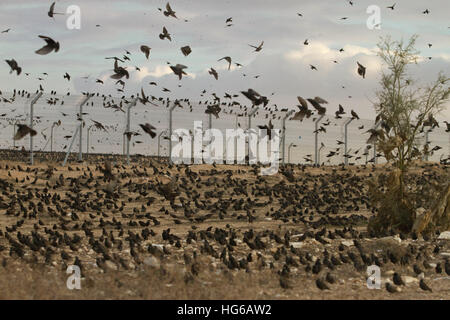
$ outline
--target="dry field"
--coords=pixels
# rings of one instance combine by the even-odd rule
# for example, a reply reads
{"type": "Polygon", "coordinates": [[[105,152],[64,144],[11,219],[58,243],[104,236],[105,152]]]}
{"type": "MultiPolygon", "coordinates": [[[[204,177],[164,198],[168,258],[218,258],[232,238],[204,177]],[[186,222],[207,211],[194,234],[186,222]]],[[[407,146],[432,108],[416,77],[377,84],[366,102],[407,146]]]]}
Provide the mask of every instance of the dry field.
{"type": "MultiPolygon", "coordinates": [[[[216,165],[170,166],[152,159],[134,158],[130,167],[114,161],[111,172],[105,169],[103,156],[91,156],[87,163],[71,163],[64,168],[50,159],[28,166],[18,155],[15,162],[9,152],[0,163],[0,299],[450,299],[450,276],[446,273],[445,264],[450,255],[450,240],[439,240],[437,234],[426,238],[413,239],[410,235],[388,235],[381,238],[370,237],[366,231],[367,220],[373,213],[367,194],[367,180],[390,169],[378,166],[312,168],[290,165],[274,176],[260,176],[258,167],[216,165]],[[383,288],[370,290],[366,284],[366,267],[373,264],[380,265],[383,288]],[[80,264],[82,272],[81,289],[68,290],[66,266],[80,264]],[[407,285],[398,287],[399,292],[389,293],[384,286],[394,272],[400,273],[407,285]],[[419,285],[419,278],[423,278],[433,292],[422,290],[419,285]],[[315,282],[321,279],[330,289],[320,290],[315,282]],[[328,272],[335,283],[326,281],[328,272]]],[[[419,184],[426,180],[442,182],[449,168],[435,164],[419,164],[410,177],[419,184]]]]}

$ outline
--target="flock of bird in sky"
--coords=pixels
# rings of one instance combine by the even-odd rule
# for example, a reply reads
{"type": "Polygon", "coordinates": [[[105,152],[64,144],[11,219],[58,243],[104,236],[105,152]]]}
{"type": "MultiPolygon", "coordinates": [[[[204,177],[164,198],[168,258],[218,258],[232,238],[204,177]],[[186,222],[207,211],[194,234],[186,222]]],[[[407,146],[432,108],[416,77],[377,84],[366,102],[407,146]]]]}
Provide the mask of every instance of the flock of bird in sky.
{"type": "MultiPolygon", "coordinates": [[[[246,91],[239,92],[251,102],[251,107],[243,106],[237,101],[232,101],[238,94],[225,93],[224,99],[230,99],[229,103],[223,102],[216,94],[212,92],[213,100],[204,102],[206,114],[211,114],[218,118],[221,112],[228,112],[222,107],[229,107],[228,113],[234,113],[239,116],[245,116],[254,106],[261,106],[272,115],[272,119],[276,119],[276,113],[279,107],[274,103],[275,109],[268,105],[269,99],[250,88],[246,91]],[[235,111],[238,105],[239,110],[235,111]]],[[[298,97],[298,110],[290,120],[296,120],[301,121],[314,115],[319,116],[326,115],[327,108],[323,106],[329,103],[321,97],[308,98],[298,97]],[[310,103],[313,109],[308,108],[310,103]]],[[[116,90],[122,93],[130,74],[126,66],[120,65],[131,60],[131,52],[125,49],[125,53],[121,57],[113,56],[104,58],[114,60],[113,71],[109,78],[116,80],[116,85],[122,86],[116,90]]],[[[137,99],[144,105],[149,104],[157,107],[156,102],[161,102],[167,106],[172,102],[183,109],[182,103],[187,103],[192,113],[192,106],[189,99],[171,101],[168,97],[165,102],[162,97],[146,96],[143,86],[140,93],[136,94],[137,99]]],[[[59,41],[45,35],[38,35],[46,44],[34,52],[39,55],[46,55],[59,52],[60,46],[59,41]]],[[[111,108],[115,111],[124,112],[123,103],[128,104],[136,96],[132,95],[128,100],[124,95],[118,103],[111,95],[102,95],[104,108],[111,108]]],[[[24,124],[18,124],[18,130],[14,139],[21,139],[29,134],[36,135],[36,131],[24,124]]],[[[166,62],[180,81],[186,74],[187,66],[182,64],[173,64],[166,62]]],[[[5,60],[11,69],[10,73],[15,72],[19,77],[23,70],[14,58],[5,60]]],[[[31,97],[29,92],[14,90],[13,96],[9,98],[3,97],[0,90],[0,101],[7,103],[13,103],[16,94],[31,97]]],[[[179,19],[168,2],[165,9],[157,8],[168,18],[179,19]]],[[[366,144],[372,144],[382,132],[381,130],[370,129],[365,132],[371,134],[366,144]]],[[[356,72],[362,79],[366,79],[367,68],[356,60],[356,72]]],[[[154,138],[156,129],[152,124],[139,124],[143,131],[154,138]]],[[[172,35],[164,25],[158,39],[165,41],[172,41],[172,35]]],[[[142,44],[139,49],[147,60],[151,59],[151,47],[146,44],[142,44]]],[[[260,53],[264,47],[264,40],[257,44],[249,44],[254,53],[260,53]]],[[[346,113],[343,106],[339,104],[338,109],[335,113],[335,119],[341,119],[346,113]]],[[[55,12],[55,2],[52,2],[48,12],[48,17],[55,19],[55,15],[63,14],[55,12]]],[[[217,62],[223,61],[227,63],[228,70],[230,71],[233,61],[230,56],[225,56],[217,60],[217,62]]],[[[49,93],[55,97],[47,99],[48,104],[55,105],[61,100],[56,97],[56,90],[49,93]]],[[[188,56],[193,52],[189,45],[180,48],[183,55],[188,56]]],[[[328,118],[315,132],[326,132],[326,126],[331,123],[328,118]]],[[[217,70],[211,67],[208,72],[216,81],[219,77],[217,70]]],[[[92,119],[94,126],[98,129],[107,131],[105,127],[98,121],[92,119]]],[[[225,20],[226,27],[232,27],[234,18],[230,17],[225,20]]],[[[272,129],[273,125],[270,119],[268,125],[259,126],[260,129],[272,129]]],[[[350,113],[352,119],[360,119],[359,115],[352,109],[350,113]]],[[[140,135],[136,132],[124,132],[128,139],[135,135],[140,135]]],[[[67,71],[62,77],[71,82],[71,76],[67,71]]],[[[433,128],[439,125],[434,119],[430,119],[433,128]]],[[[339,148],[335,152],[331,151],[328,158],[338,154],[339,148]]],[[[100,85],[104,84],[104,80],[96,79],[96,83],[100,85]]],[[[317,66],[310,64],[310,70],[318,70],[317,66]]],[[[241,63],[233,62],[238,68],[244,68],[241,63]]],[[[450,132],[450,124],[445,122],[447,127],[446,132],[450,132]]],[[[395,3],[388,7],[388,9],[395,10],[395,3]]],[[[308,46],[310,40],[306,39],[303,44],[308,46]]],[[[169,92],[171,90],[163,87],[162,92],[169,92]]],[[[1,33],[8,33],[12,28],[8,28],[1,33]]],[[[429,10],[425,9],[422,13],[429,14],[429,10]]],[[[155,81],[148,84],[158,86],[155,81]]],[[[433,151],[438,150],[442,147],[436,146],[433,151]]],[[[39,90],[44,91],[43,87],[39,84],[39,90]]],[[[202,90],[202,98],[207,90],[202,90]]],[[[95,95],[86,91],[85,95],[95,95]]],[[[353,1],[348,1],[349,5],[353,5],[353,1]]],[[[304,16],[300,13],[296,13],[300,17],[304,16]]],[[[280,109],[282,113],[288,109],[280,109]]],[[[60,104],[65,104],[62,98],[60,104]]],[[[365,126],[359,126],[360,131],[365,126]]],[[[45,80],[39,76],[38,80],[45,80]]],[[[198,104],[202,107],[202,100],[198,104]]],[[[136,65],[136,70],[141,70],[136,65]]],[[[347,17],[341,17],[344,21],[347,17]]],[[[340,52],[345,51],[341,47],[340,52]]],[[[266,119],[270,116],[266,113],[266,119]]],[[[309,157],[307,161],[313,161],[309,157]]],[[[25,73],[26,77],[31,74],[25,73]]],[[[279,120],[282,115],[278,115],[279,120]]]]}

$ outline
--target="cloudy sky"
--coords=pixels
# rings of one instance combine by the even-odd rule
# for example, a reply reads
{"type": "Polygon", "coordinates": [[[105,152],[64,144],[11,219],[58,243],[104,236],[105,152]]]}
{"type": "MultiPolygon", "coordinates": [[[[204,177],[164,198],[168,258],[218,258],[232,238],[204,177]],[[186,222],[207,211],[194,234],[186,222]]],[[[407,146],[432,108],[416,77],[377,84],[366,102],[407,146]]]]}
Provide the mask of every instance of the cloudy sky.
{"type": "MultiPolygon", "coordinates": [[[[329,110],[334,113],[339,103],[349,109],[359,110],[361,118],[370,119],[374,117],[372,104],[382,68],[376,53],[376,44],[382,36],[390,35],[394,40],[407,39],[414,34],[420,35],[416,46],[424,58],[417,66],[412,66],[411,72],[420,78],[420,83],[427,84],[435,78],[439,71],[450,72],[450,22],[448,18],[450,4],[449,0],[352,0],[353,6],[346,0],[284,0],[280,1],[246,0],[233,1],[203,0],[174,0],[169,3],[179,19],[164,16],[157,8],[165,8],[166,1],[155,0],[115,1],[103,0],[61,0],[56,2],[55,12],[64,13],[70,5],[77,5],[81,10],[81,30],[69,30],[65,24],[70,15],[57,15],[54,20],[46,14],[53,0],[0,0],[0,29],[11,31],[0,34],[0,55],[3,60],[14,58],[23,69],[22,75],[9,74],[10,67],[5,63],[0,64],[0,90],[7,92],[15,88],[35,91],[41,83],[46,91],[55,90],[59,93],[88,91],[123,96],[115,90],[119,88],[109,76],[113,73],[113,61],[104,59],[109,56],[123,57],[125,50],[131,51],[130,60],[124,64],[132,75],[125,86],[125,94],[135,94],[142,86],[147,94],[166,97],[199,99],[202,90],[222,96],[225,92],[234,93],[251,88],[267,96],[280,107],[295,108],[297,95],[308,97],[319,96],[329,101],[329,110]],[[60,42],[61,50],[44,56],[33,53],[45,43],[37,35],[47,35],[60,42]],[[381,8],[381,30],[370,30],[365,23],[370,15],[366,11],[371,4],[381,8]],[[186,65],[188,76],[179,81],[169,68],[167,62],[186,65]],[[228,55],[244,67],[227,70],[227,62],[216,60],[228,55]],[[366,79],[362,79],[356,72],[356,60],[367,67],[366,79]],[[164,25],[172,36],[172,41],[158,39],[164,25]],[[148,61],[139,49],[144,44],[152,48],[148,61]],[[189,44],[193,51],[187,58],[181,53],[180,48],[189,44]],[[211,66],[219,72],[219,80],[215,80],[207,71],[211,66]],[[254,52],[249,44],[258,45],[262,40],[265,44],[260,52],[254,52]],[[71,83],[62,78],[66,71],[72,76],[71,83]],[[231,16],[233,21],[228,28],[225,22],[231,16]],[[103,79],[104,85],[95,83],[95,79],[103,79]],[[396,1],[395,10],[386,8],[396,1]],[[162,92],[163,87],[170,88],[171,93],[162,92]],[[150,81],[156,81],[158,86],[149,86],[150,81]],[[317,67],[317,71],[309,69],[311,64],[317,67]],[[302,44],[308,38],[309,45],[302,44]],[[421,13],[428,8],[429,14],[421,13]],[[137,65],[141,71],[135,71],[137,65]]],[[[449,107],[440,118],[450,119],[449,107]]]]}

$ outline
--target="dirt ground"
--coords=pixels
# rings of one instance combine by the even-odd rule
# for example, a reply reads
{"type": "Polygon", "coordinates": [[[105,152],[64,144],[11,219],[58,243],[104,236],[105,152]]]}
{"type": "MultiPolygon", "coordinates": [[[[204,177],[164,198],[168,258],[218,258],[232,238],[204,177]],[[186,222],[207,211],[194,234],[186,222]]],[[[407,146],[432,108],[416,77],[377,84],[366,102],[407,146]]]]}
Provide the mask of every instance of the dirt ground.
{"type": "MultiPolygon", "coordinates": [[[[377,211],[368,202],[366,181],[390,169],[383,166],[364,166],[344,168],[338,166],[319,168],[290,166],[273,176],[259,176],[257,167],[217,165],[170,166],[152,159],[138,158],[129,166],[114,160],[112,167],[113,179],[105,178],[104,157],[91,155],[89,162],[71,163],[63,168],[59,162],[41,160],[33,166],[8,158],[0,161],[0,299],[446,299],[450,299],[450,277],[445,270],[446,259],[450,258],[450,240],[438,239],[438,233],[426,239],[395,235],[378,238],[369,237],[366,231],[367,220],[377,211]],[[74,264],[82,266],[81,290],[67,288],[67,267],[74,264]],[[381,289],[368,289],[366,268],[375,263],[381,266],[381,289]],[[401,274],[406,285],[397,287],[398,292],[390,293],[385,288],[386,282],[391,282],[394,271],[401,274]],[[433,292],[422,290],[418,284],[422,277],[433,292]],[[316,283],[317,278],[323,280],[330,289],[320,290],[316,283]],[[335,280],[334,284],[325,280],[328,272],[335,280]],[[318,262],[321,266],[319,271],[313,269],[318,262]],[[414,264],[424,272],[415,272],[414,264]],[[436,269],[438,264],[443,270],[439,273],[436,269]],[[170,202],[171,191],[176,195],[170,202]]],[[[435,164],[420,164],[411,174],[418,180],[424,176],[439,183],[448,176],[448,167],[435,164]]]]}

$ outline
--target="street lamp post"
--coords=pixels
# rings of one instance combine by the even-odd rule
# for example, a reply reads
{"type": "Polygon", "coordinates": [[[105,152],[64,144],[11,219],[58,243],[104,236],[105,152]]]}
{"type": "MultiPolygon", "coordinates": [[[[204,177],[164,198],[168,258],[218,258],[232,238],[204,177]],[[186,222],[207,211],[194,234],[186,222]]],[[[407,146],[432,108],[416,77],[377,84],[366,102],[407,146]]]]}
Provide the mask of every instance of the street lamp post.
{"type": "Polygon", "coordinates": [[[248,165],[250,162],[250,141],[251,133],[250,135],[251,125],[251,119],[255,114],[258,111],[259,107],[254,107],[248,115],[248,129],[247,127],[248,137],[247,151],[248,159],[248,165]]]}
{"type": "Polygon", "coordinates": [[[282,121],[282,163],[284,166],[285,162],[285,138],[286,126],[285,128],[286,123],[286,119],[294,113],[294,110],[290,110],[283,118],[282,121]]]}
{"type": "Polygon", "coordinates": [[[345,165],[348,165],[348,156],[347,152],[348,140],[348,132],[347,128],[349,124],[353,121],[354,118],[353,117],[346,121],[346,122],[344,126],[345,130],[344,137],[344,161],[345,165]]]}
{"type": "Polygon", "coordinates": [[[318,124],[322,119],[325,115],[323,113],[315,122],[315,165],[318,165],[319,163],[318,145],[318,124]]]}
{"type": "Polygon", "coordinates": [[[297,147],[297,145],[293,143],[290,143],[288,147],[288,163],[290,163],[291,148],[293,147],[297,147]]]}
{"type": "MultiPolygon", "coordinates": [[[[131,115],[131,108],[135,106],[137,102],[138,98],[134,98],[129,104],[127,111],[127,125],[126,130],[128,135],[130,135],[130,131],[131,115]]],[[[127,149],[127,165],[130,165],[130,139],[127,139],[127,145],[126,143],[127,149]]]]}
{"type": "MultiPolygon", "coordinates": [[[[34,109],[34,105],[42,95],[44,93],[41,91],[39,91],[35,96],[31,102],[30,105],[30,128],[33,129],[33,123],[34,109]]],[[[30,133],[30,164],[32,165],[34,164],[34,160],[33,141],[33,137],[30,133]]]]}
{"type": "Polygon", "coordinates": [[[172,134],[173,130],[172,123],[173,118],[172,115],[173,111],[177,105],[175,104],[169,108],[169,163],[172,163],[172,138],[172,134]]]}

